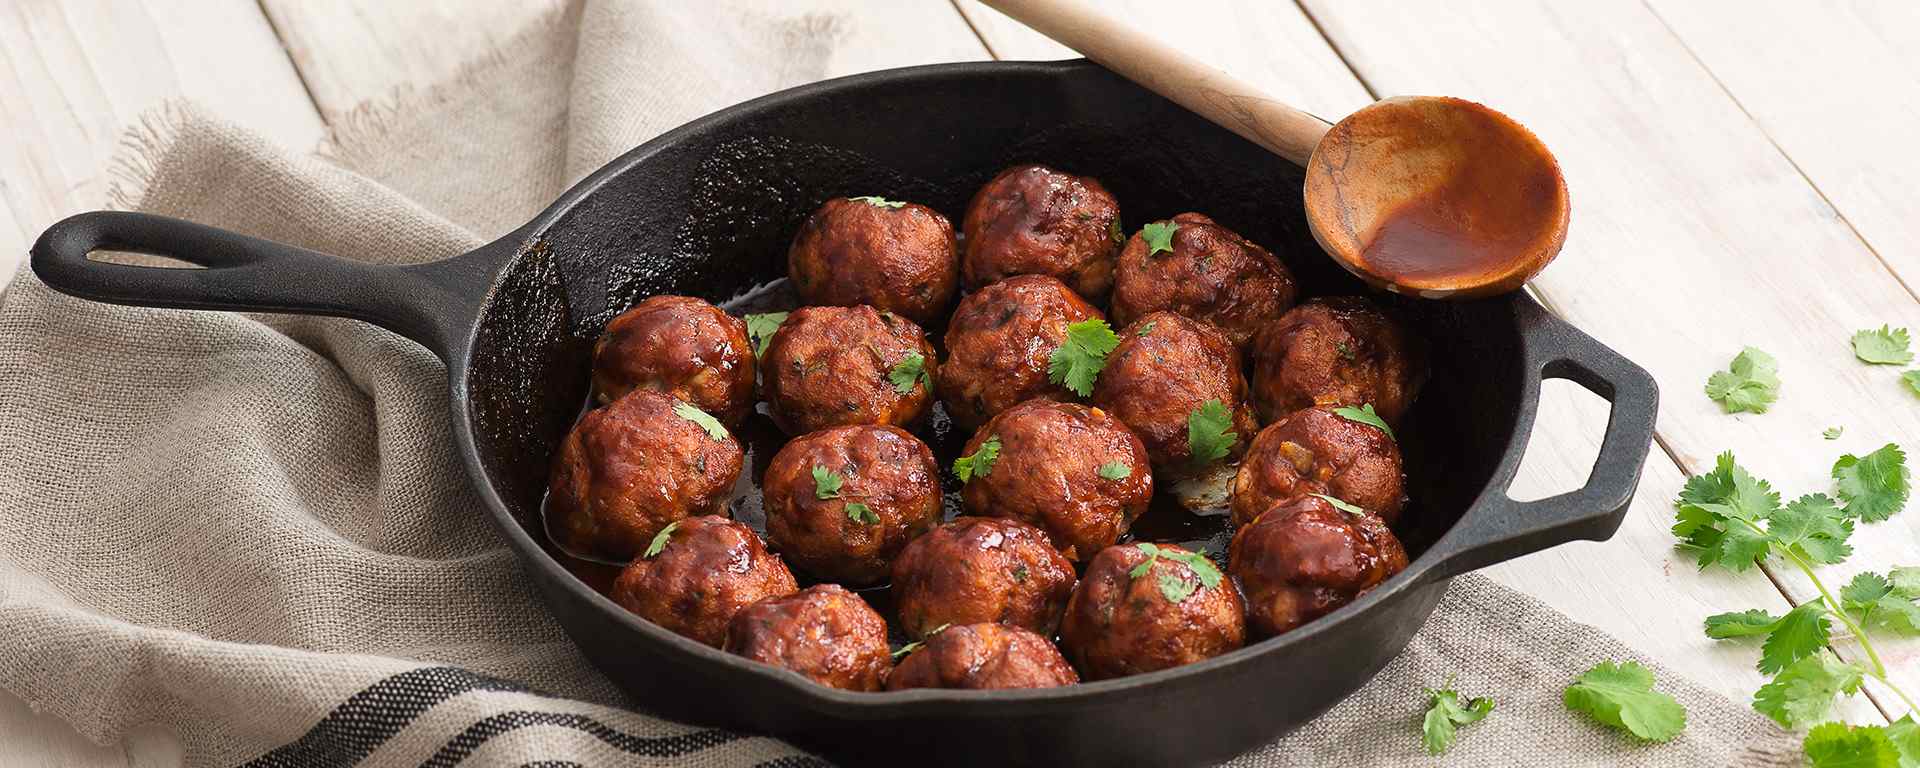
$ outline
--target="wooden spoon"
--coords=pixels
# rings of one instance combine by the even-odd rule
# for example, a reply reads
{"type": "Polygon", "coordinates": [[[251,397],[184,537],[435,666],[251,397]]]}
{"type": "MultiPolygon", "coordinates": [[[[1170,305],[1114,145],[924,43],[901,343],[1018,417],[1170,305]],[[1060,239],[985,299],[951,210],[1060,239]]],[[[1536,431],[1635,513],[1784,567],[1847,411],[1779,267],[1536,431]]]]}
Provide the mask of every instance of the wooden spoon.
{"type": "Polygon", "coordinates": [[[1076,0],[981,0],[992,7],[1139,84],[1307,169],[1303,198],[1313,236],[1334,260],[1370,284],[1397,292],[1431,298],[1476,298],[1513,291],[1546,266],[1563,247],[1569,220],[1568,190],[1556,159],[1530,131],[1503,114],[1474,102],[1448,97],[1394,97],[1364,107],[1334,125],[1263,94],[1253,86],[1168,47],[1076,0]]]}

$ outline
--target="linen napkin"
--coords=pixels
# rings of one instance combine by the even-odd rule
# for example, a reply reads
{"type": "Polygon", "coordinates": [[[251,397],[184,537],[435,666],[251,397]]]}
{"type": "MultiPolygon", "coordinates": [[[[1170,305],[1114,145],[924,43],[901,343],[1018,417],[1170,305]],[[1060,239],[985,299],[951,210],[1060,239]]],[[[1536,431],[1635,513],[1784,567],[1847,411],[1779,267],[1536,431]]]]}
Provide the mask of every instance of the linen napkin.
{"type": "MultiPolygon", "coordinates": [[[[0,685],[104,744],[137,727],[163,727],[181,739],[191,766],[580,765],[804,766],[826,763],[774,739],[671,722],[643,714],[586,664],[534,597],[464,477],[452,447],[442,365],[414,343],[354,320],[121,308],[59,296],[24,270],[0,298],[0,623],[0,685]]],[[[446,83],[361,107],[312,155],[291,154],[190,104],[172,104],[143,117],[112,166],[115,206],[180,217],[372,263],[422,262],[457,255],[523,223],[576,179],[639,142],[718,107],[820,77],[852,19],[768,2],[588,2],[535,24],[446,83]]],[[[1307,727],[1235,760],[1233,765],[1781,765],[1798,763],[1796,740],[1750,710],[1640,658],[1690,711],[1690,727],[1671,744],[1644,745],[1564,711],[1558,692],[1594,662],[1639,658],[1616,640],[1476,575],[1457,579],[1412,645],[1365,688],[1307,727]],[[1451,679],[1464,691],[1496,696],[1499,707],[1442,759],[1425,756],[1417,739],[1424,689],[1451,679]]]]}

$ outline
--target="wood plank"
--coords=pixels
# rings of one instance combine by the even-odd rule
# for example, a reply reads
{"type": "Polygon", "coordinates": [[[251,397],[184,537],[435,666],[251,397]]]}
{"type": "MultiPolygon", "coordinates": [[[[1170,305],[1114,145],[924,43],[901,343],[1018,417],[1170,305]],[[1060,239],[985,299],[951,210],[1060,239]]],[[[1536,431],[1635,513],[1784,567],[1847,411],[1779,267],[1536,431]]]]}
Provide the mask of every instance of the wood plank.
{"type": "MultiPolygon", "coordinates": [[[[407,3],[359,0],[320,4],[298,0],[261,0],[264,7],[286,39],[288,49],[324,115],[332,121],[368,100],[384,97],[397,88],[429,85],[446,79],[474,58],[505,44],[528,23],[557,12],[565,0],[435,0],[407,3]]],[[[807,0],[754,6],[753,10],[774,19],[816,23],[839,38],[828,64],[828,77],[912,64],[985,59],[988,55],[955,10],[944,3],[864,3],[859,0],[807,0]]]]}
{"type": "MultiPolygon", "coordinates": [[[[1667,503],[1683,480],[1673,463],[1656,451],[1627,521],[1612,542],[1572,544],[1488,569],[1494,579],[1545,601],[1579,621],[1591,624],[1666,662],[1701,683],[1743,701],[1763,682],[1753,666],[1752,650],[1710,642],[1698,631],[1703,616],[1735,606],[1784,610],[1787,601],[1763,578],[1728,578],[1701,573],[1674,554],[1667,503]],[[1646,600],[1648,594],[1673,595],[1672,599],[1646,600]]],[[[1138,23],[1161,31],[1169,44],[1239,74],[1311,111],[1336,118],[1373,100],[1297,7],[1287,4],[1243,4],[1213,0],[1171,6],[1142,0],[1102,4],[1138,23]]],[[[1511,492],[1516,498],[1537,498],[1578,486],[1588,475],[1607,416],[1605,402],[1570,383],[1554,381],[1545,386],[1529,454],[1511,492]]],[[[1010,58],[1059,58],[1065,50],[972,0],[958,3],[998,56],[1010,58]]],[[[1872,709],[1860,701],[1850,713],[1869,718],[1872,709]]]]}
{"type": "MultiPolygon", "coordinates": [[[[1920,411],[1891,370],[1854,362],[1847,341],[1855,329],[1920,322],[1920,306],[1645,6],[1628,2],[1580,3],[1519,2],[1442,8],[1388,2],[1305,0],[1305,5],[1361,77],[1385,94],[1447,93],[1492,103],[1531,127],[1561,158],[1577,208],[1566,251],[1534,284],[1558,311],[1653,371],[1665,392],[1659,433],[1684,470],[1701,471],[1719,451],[1736,448],[1741,462],[1791,495],[1831,489],[1828,467],[1840,450],[1862,451],[1920,433],[1920,411]],[[1702,383],[1746,343],[1761,346],[1778,357],[1786,381],[1781,402],[1765,415],[1726,416],[1701,394],[1702,383]],[[1819,432],[1836,423],[1848,428],[1842,441],[1823,442],[1819,432]]],[[[1857,571],[1920,562],[1920,511],[1856,534],[1852,561],[1822,572],[1827,581],[1843,582],[1857,571]]],[[[1920,641],[1887,642],[1890,669],[1906,690],[1920,690],[1920,641]]],[[[1773,573],[1797,602],[1814,596],[1805,579],[1778,568],[1773,573]]],[[[1879,695],[1882,710],[1897,717],[1906,708],[1889,696],[1879,695]]]]}
{"type": "Polygon", "coordinates": [[[1909,289],[1920,289],[1920,220],[1912,215],[1913,190],[1920,187],[1920,154],[1913,150],[1912,139],[1920,122],[1920,59],[1911,53],[1920,47],[1920,4],[1897,2],[1810,4],[1785,0],[1754,0],[1732,8],[1725,4],[1650,0],[1649,6],[1875,251],[1899,274],[1909,289]],[[1790,51],[1818,51],[1817,55],[1782,55],[1790,51]]]}
{"type": "Polygon", "coordinates": [[[0,144],[0,231],[0,285],[7,280],[40,230],[64,215],[100,206],[106,200],[103,167],[128,123],[150,106],[175,95],[194,99],[282,144],[303,149],[318,141],[323,127],[268,22],[251,0],[142,0],[133,3],[108,0],[22,0],[0,5],[0,134],[10,139],[0,144]]]}

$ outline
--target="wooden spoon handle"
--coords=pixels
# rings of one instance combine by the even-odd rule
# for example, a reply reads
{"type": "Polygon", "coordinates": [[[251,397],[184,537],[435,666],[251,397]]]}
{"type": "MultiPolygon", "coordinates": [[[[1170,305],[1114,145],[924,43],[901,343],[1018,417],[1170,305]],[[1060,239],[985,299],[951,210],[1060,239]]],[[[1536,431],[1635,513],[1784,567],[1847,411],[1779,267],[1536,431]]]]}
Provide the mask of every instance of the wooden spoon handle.
{"type": "Polygon", "coordinates": [[[1081,0],[980,0],[991,7],[1146,88],[1304,167],[1316,146],[1331,126],[1317,117],[1265,95],[1255,87],[1165,45],[1150,36],[1106,16],[1081,0]]]}

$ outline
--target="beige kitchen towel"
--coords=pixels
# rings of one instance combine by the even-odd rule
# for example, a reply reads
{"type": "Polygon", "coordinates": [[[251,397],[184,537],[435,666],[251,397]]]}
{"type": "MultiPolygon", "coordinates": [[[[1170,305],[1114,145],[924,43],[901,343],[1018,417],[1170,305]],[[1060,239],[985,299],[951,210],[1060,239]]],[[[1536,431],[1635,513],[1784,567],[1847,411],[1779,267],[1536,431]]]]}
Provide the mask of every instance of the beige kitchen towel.
{"type": "MultiPolygon", "coordinates": [[[[356,321],[114,307],[63,297],[23,271],[0,298],[0,621],[0,687],[67,721],[91,739],[110,743],[137,726],[176,733],[192,766],[513,765],[821,765],[778,740],[650,718],[587,666],[529,590],[464,477],[451,446],[442,365],[414,343],[356,321]]],[[[118,206],[177,216],[372,263],[420,262],[456,255],[522,223],[578,177],[635,144],[713,108],[821,76],[856,14],[804,12],[793,3],[590,2],[536,25],[447,84],[399,95],[352,114],[317,155],[291,154],[190,105],[174,105],[144,118],[113,165],[118,206]]],[[[1796,763],[1797,740],[1748,709],[1660,668],[1660,686],[1688,706],[1690,727],[1672,744],[1644,745],[1565,712],[1558,691],[1599,660],[1638,658],[1615,640],[1480,577],[1459,578],[1410,648],[1364,689],[1306,728],[1235,761],[1237,765],[1768,765],[1796,763]],[[1417,738],[1423,688],[1447,681],[1500,703],[1444,760],[1422,755],[1417,738]]]]}

